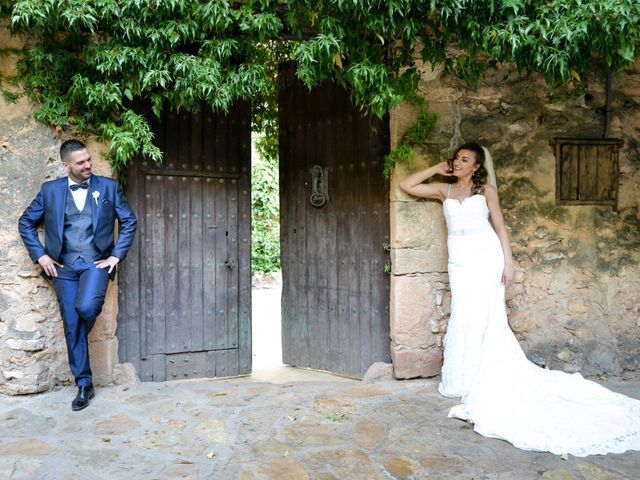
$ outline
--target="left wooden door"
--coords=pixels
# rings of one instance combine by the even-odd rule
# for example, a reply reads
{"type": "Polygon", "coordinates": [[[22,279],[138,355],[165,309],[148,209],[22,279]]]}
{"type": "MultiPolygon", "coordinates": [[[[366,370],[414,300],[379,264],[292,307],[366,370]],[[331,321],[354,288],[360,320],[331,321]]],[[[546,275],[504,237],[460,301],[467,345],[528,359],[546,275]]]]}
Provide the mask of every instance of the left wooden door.
{"type": "Polygon", "coordinates": [[[165,154],[164,162],[158,165],[149,161],[139,161],[128,170],[125,191],[139,222],[136,239],[119,273],[119,306],[117,335],[119,342],[119,361],[134,364],[142,381],[160,381],[185,378],[230,376],[248,374],[251,370],[250,189],[250,105],[238,102],[226,115],[203,108],[199,113],[167,112],[159,120],[149,115],[157,144],[165,154]]]}

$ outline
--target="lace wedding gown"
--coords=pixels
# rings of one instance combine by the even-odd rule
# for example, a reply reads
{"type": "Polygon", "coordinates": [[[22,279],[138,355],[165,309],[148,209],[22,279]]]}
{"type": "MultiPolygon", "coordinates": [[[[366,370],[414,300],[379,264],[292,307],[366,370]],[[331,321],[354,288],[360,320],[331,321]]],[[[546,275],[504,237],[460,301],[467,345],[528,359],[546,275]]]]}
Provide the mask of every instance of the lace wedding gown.
{"type": "Polygon", "coordinates": [[[501,281],[504,262],[500,242],[489,221],[489,211],[484,195],[474,195],[461,201],[449,198],[445,200],[443,206],[448,228],[449,278],[452,296],[451,315],[444,343],[444,362],[439,392],[445,396],[460,399],[461,403],[451,409],[449,416],[473,422],[475,431],[485,436],[504,439],[521,449],[582,456],[640,450],[640,401],[613,392],[594,382],[584,379],[581,375],[543,369],[528,361],[508,325],[504,300],[504,287],[501,281]]]}

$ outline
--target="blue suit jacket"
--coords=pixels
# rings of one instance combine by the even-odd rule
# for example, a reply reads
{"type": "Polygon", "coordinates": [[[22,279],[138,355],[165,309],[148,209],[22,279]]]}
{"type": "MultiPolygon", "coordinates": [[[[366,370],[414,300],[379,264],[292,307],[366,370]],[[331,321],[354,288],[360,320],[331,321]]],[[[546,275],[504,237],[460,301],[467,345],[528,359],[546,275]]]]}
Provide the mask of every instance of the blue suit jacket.
{"type": "MultiPolygon", "coordinates": [[[[113,255],[123,260],[132,244],[137,226],[137,220],[126,199],[117,180],[92,174],[86,200],[92,202],[92,219],[94,242],[101,253],[100,260],[113,255]],[[120,223],[118,241],[114,245],[114,226],[116,218],[120,223]]],[[[19,232],[32,260],[36,263],[41,256],[46,254],[55,260],[59,261],[62,248],[64,221],[68,184],[68,177],[63,177],[42,184],[41,189],[35,198],[19,219],[19,232]],[[43,247],[38,237],[37,226],[44,217],[45,243],[43,247]]]]}

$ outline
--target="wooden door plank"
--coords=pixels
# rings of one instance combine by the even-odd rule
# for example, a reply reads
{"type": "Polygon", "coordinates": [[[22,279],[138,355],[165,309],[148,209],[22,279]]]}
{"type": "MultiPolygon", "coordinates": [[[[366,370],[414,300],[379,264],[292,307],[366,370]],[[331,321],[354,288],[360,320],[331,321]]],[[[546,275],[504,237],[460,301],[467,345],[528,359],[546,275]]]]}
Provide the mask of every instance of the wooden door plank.
{"type": "Polygon", "coordinates": [[[215,359],[216,370],[215,377],[226,377],[232,375],[230,367],[230,359],[228,350],[215,350],[215,359]]]}
{"type": "Polygon", "coordinates": [[[613,193],[616,189],[614,183],[618,177],[615,173],[615,157],[613,151],[613,146],[607,145],[597,146],[598,157],[597,172],[597,179],[596,194],[598,199],[615,200],[613,193]]]}
{"type": "MultiPolygon", "coordinates": [[[[285,219],[282,225],[282,237],[283,274],[282,323],[283,339],[282,343],[283,353],[283,363],[297,364],[294,350],[295,340],[294,329],[297,312],[295,300],[297,277],[295,246],[296,237],[294,233],[296,227],[295,218],[295,186],[294,163],[296,159],[295,140],[302,130],[294,114],[298,106],[295,92],[285,91],[282,111],[285,116],[281,125],[285,125],[287,135],[283,139],[286,148],[280,156],[281,171],[285,172],[285,177],[281,183],[282,195],[280,204],[281,210],[281,219],[285,219]],[[286,118],[290,112],[291,118],[286,118]]],[[[293,84],[291,67],[282,76],[285,82],[293,84]]]]}
{"type": "MultiPolygon", "coordinates": [[[[370,260],[377,252],[373,245],[374,241],[371,235],[362,235],[358,244],[359,254],[357,260],[358,264],[359,284],[359,336],[360,354],[354,369],[357,375],[366,370],[370,364],[370,359],[374,354],[372,342],[372,322],[370,307],[372,301],[371,294],[371,269],[370,260]]],[[[371,152],[370,138],[371,132],[369,117],[360,121],[357,138],[357,174],[359,190],[358,207],[356,212],[357,218],[357,232],[371,232],[371,208],[370,201],[378,192],[373,192],[371,188],[371,176],[379,174],[376,170],[371,169],[368,163],[371,152]]]]}
{"type": "Polygon", "coordinates": [[[385,157],[389,151],[390,146],[388,116],[382,120],[372,117],[370,174],[372,193],[372,203],[371,219],[372,231],[371,238],[380,243],[380,245],[374,244],[371,266],[371,289],[372,295],[371,308],[372,351],[376,353],[369,358],[373,361],[379,361],[390,362],[390,337],[389,312],[390,290],[390,276],[384,271],[386,262],[389,261],[389,252],[383,247],[390,244],[389,182],[382,175],[385,157]]]}
{"type": "MultiPolygon", "coordinates": [[[[290,144],[289,161],[291,165],[289,183],[289,233],[290,239],[289,246],[289,277],[287,293],[288,315],[286,326],[290,336],[286,344],[286,355],[283,345],[283,362],[305,367],[309,366],[308,353],[308,335],[304,310],[306,302],[306,297],[304,245],[301,244],[305,241],[303,198],[304,194],[303,177],[305,146],[301,140],[307,131],[306,126],[299,118],[295,118],[294,130],[288,139],[290,144]]],[[[291,93],[292,111],[294,112],[308,101],[306,93],[298,89],[291,93]]]]}
{"type": "Polygon", "coordinates": [[[562,198],[569,200],[578,200],[578,183],[579,173],[578,169],[579,161],[579,149],[578,145],[568,144],[562,146],[562,160],[561,173],[562,183],[561,187],[562,191],[562,198]]]}
{"type": "Polygon", "coordinates": [[[281,307],[281,331],[282,363],[291,363],[287,360],[291,358],[290,347],[290,323],[291,315],[290,306],[291,264],[290,243],[291,245],[290,224],[291,215],[289,211],[290,202],[289,197],[290,184],[289,177],[291,170],[289,166],[291,146],[290,138],[291,132],[295,127],[294,119],[290,117],[291,106],[290,104],[292,95],[288,94],[291,74],[286,65],[282,65],[279,70],[278,89],[278,95],[279,107],[278,111],[279,129],[279,179],[280,221],[280,239],[282,282],[281,307]]]}
{"type": "Polygon", "coordinates": [[[359,320],[356,313],[357,306],[355,297],[358,290],[358,283],[357,274],[354,262],[357,256],[357,234],[355,230],[355,217],[357,206],[358,182],[355,178],[354,160],[357,154],[356,145],[358,121],[358,115],[349,103],[345,101],[346,105],[347,118],[345,132],[346,141],[344,141],[341,165],[346,186],[342,189],[345,220],[339,241],[343,246],[345,253],[340,256],[345,258],[344,286],[340,289],[345,292],[345,327],[346,343],[344,337],[340,353],[344,361],[341,368],[343,373],[352,373],[352,369],[359,352],[359,320]]]}
{"type": "Polygon", "coordinates": [[[238,374],[250,374],[252,366],[252,347],[251,334],[252,330],[251,283],[251,178],[250,174],[251,162],[251,113],[249,104],[245,103],[240,110],[242,121],[241,135],[242,141],[239,157],[240,161],[239,169],[241,176],[238,182],[239,195],[238,208],[239,221],[238,228],[238,237],[239,241],[238,248],[239,299],[238,340],[239,344],[238,357],[238,374]]]}
{"type": "MultiPolygon", "coordinates": [[[[294,158],[299,167],[295,169],[294,185],[296,189],[295,198],[296,207],[295,212],[295,227],[294,232],[296,239],[296,250],[295,254],[296,264],[296,290],[295,297],[297,314],[295,320],[295,349],[301,366],[310,367],[310,333],[308,299],[308,262],[309,258],[307,246],[308,237],[307,226],[307,210],[309,186],[309,176],[308,169],[310,168],[307,157],[309,150],[305,140],[312,130],[314,125],[313,115],[298,119],[304,133],[295,137],[295,154],[294,158]]],[[[296,99],[298,105],[309,104],[312,100],[310,93],[301,89],[296,99]]]]}
{"type": "Polygon", "coordinates": [[[238,348],[238,308],[239,286],[239,266],[237,261],[239,248],[238,243],[238,224],[237,220],[238,212],[238,187],[236,179],[232,179],[227,183],[228,191],[228,199],[227,203],[228,209],[228,225],[227,250],[229,253],[229,257],[225,263],[227,270],[227,304],[226,308],[227,314],[226,322],[227,338],[227,348],[238,348]]]}
{"type": "MultiPolygon", "coordinates": [[[[239,281],[239,243],[238,238],[239,192],[238,179],[232,178],[228,184],[228,215],[229,233],[227,239],[227,250],[229,254],[227,266],[228,281],[227,304],[227,320],[228,348],[238,348],[239,344],[239,281]]],[[[238,173],[242,160],[242,143],[238,141],[233,141],[233,135],[242,138],[243,126],[243,118],[239,109],[234,109],[230,114],[230,138],[228,139],[229,161],[228,167],[231,173],[238,173]]],[[[236,356],[236,371],[238,365],[236,356]]]]}
{"type": "Polygon", "coordinates": [[[328,130],[332,139],[328,153],[330,157],[329,186],[329,195],[330,201],[326,211],[326,221],[323,243],[326,249],[326,266],[327,270],[326,277],[327,287],[325,296],[327,316],[327,331],[325,335],[327,346],[323,365],[325,370],[337,372],[339,367],[340,347],[340,330],[339,297],[338,293],[339,285],[338,270],[340,259],[338,249],[338,235],[340,220],[340,213],[344,207],[340,195],[340,189],[343,184],[340,173],[339,166],[343,160],[341,149],[344,138],[344,117],[342,107],[343,103],[341,95],[334,93],[326,97],[331,106],[332,128],[328,130]]]}
{"type": "MultiPolygon", "coordinates": [[[[215,330],[217,285],[216,280],[216,259],[215,240],[218,227],[215,214],[216,206],[215,188],[214,179],[208,178],[209,181],[200,182],[200,186],[203,190],[203,196],[202,203],[203,207],[202,216],[202,244],[203,308],[203,347],[206,351],[215,349],[215,330]]],[[[206,164],[206,171],[211,172],[216,171],[216,158],[219,154],[217,147],[218,128],[216,116],[207,108],[204,118],[204,127],[206,131],[203,135],[203,157],[206,164]]]]}
{"type": "Polygon", "coordinates": [[[321,119],[323,136],[314,140],[314,145],[324,145],[322,158],[319,164],[327,170],[328,179],[328,199],[326,204],[316,211],[316,219],[315,230],[316,240],[314,249],[317,256],[317,267],[315,277],[315,310],[317,329],[311,341],[317,343],[320,355],[316,365],[322,370],[330,370],[330,366],[328,361],[331,356],[331,324],[328,305],[329,301],[329,274],[335,267],[335,233],[331,231],[335,226],[335,213],[336,206],[335,189],[333,185],[336,169],[336,127],[332,112],[335,107],[335,95],[324,95],[326,112],[321,119]]]}
{"type": "Polygon", "coordinates": [[[151,289],[148,293],[151,302],[150,315],[151,321],[147,323],[150,329],[147,346],[149,354],[165,353],[165,311],[165,270],[164,266],[165,254],[165,237],[164,198],[163,177],[148,175],[151,207],[149,207],[151,228],[151,238],[149,254],[152,268],[148,279],[151,289]]]}
{"type": "Polygon", "coordinates": [[[190,250],[188,266],[189,271],[187,284],[191,292],[191,303],[187,309],[189,313],[190,350],[195,351],[205,350],[205,330],[204,326],[205,320],[204,297],[208,294],[208,290],[205,286],[204,269],[207,258],[203,254],[205,224],[204,219],[204,199],[205,191],[202,183],[183,179],[181,183],[184,188],[190,187],[190,206],[188,214],[188,220],[190,232],[190,250]]]}
{"type": "MultiPolygon", "coordinates": [[[[182,177],[179,188],[188,189],[189,193],[189,208],[187,212],[187,221],[190,234],[189,242],[188,278],[185,284],[191,293],[191,304],[185,309],[189,314],[189,347],[191,351],[198,351],[205,350],[204,343],[204,314],[203,305],[206,292],[204,288],[203,265],[205,257],[203,255],[203,183],[194,181],[186,177],[182,177]]],[[[204,140],[203,135],[203,130],[205,111],[203,110],[197,114],[193,115],[190,134],[191,154],[196,162],[200,165],[202,169],[206,171],[206,162],[203,153],[204,140]]]]}
{"type": "Polygon", "coordinates": [[[298,168],[301,174],[300,184],[304,187],[302,192],[301,203],[305,226],[305,265],[301,265],[298,275],[305,277],[304,299],[306,306],[305,320],[307,327],[305,342],[308,346],[308,366],[318,366],[322,355],[318,341],[321,330],[318,314],[317,284],[310,280],[318,278],[318,241],[321,234],[318,222],[319,209],[311,205],[309,200],[312,193],[312,169],[316,164],[325,168],[327,137],[322,114],[322,107],[318,103],[317,95],[308,97],[312,113],[305,123],[304,140],[315,148],[305,148],[298,168]]]}
{"type": "Polygon", "coordinates": [[[176,181],[174,176],[164,176],[163,180],[165,191],[165,225],[164,238],[165,254],[163,259],[165,288],[164,302],[165,304],[166,340],[165,353],[176,353],[184,351],[181,346],[184,333],[184,327],[181,323],[181,315],[180,300],[181,292],[180,277],[181,253],[178,239],[181,235],[179,219],[180,215],[180,192],[176,191],[176,181]]]}
{"type": "MultiPolygon", "coordinates": [[[[214,343],[216,349],[228,348],[227,310],[228,280],[227,268],[225,264],[229,258],[229,253],[227,247],[227,239],[229,234],[228,215],[228,179],[223,178],[213,180],[215,201],[215,222],[217,227],[215,231],[215,250],[210,254],[216,258],[215,269],[216,287],[214,343]]],[[[227,172],[227,158],[229,154],[228,144],[229,128],[227,115],[218,114],[216,118],[216,167],[218,172],[227,172]]]]}
{"type": "MultiPolygon", "coordinates": [[[[141,278],[142,266],[140,262],[140,244],[145,240],[141,221],[139,221],[138,233],[127,255],[127,268],[120,267],[118,273],[118,303],[117,328],[116,336],[119,340],[118,345],[119,350],[118,355],[119,359],[135,359],[132,363],[139,370],[139,359],[141,355],[140,326],[138,321],[141,317],[140,303],[141,299],[141,278]]],[[[128,180],[129,188],[127,198],[134,212],[141,212],[141,189],[140,172],[138,168],[134,167],[128,170],[128,180]]]]}
{"type": "Polygon", "coordinates": [[[579,175],[578,188],[578,198],[581,200],[591,200],[596,198],[597,178],[598,169],[597,169],[599,149],[585,145],[581,145],[580,150],[579,175]]]}
{"type": "Polygon", "coordinates": [[[183,352],[193,351],[192,346],[192,330],[193,314],[192,307],[198,300],[191,285],[193,273],[191,267],[194,243],[192,242],[193,238],[191,216],[191,201],[193,193],[193,186],[197,183],[190,179],[184,182],[183,177],[176,176],[169,182],[177,190],[178,208],[176,213],[177,255],[176,264],[178,271],[178,279],[176,287],[177,295],[177,318],[172,329],[175,333],[175,339],[176,351],[183,352]]]}
{"type": "MultiPolygon", "coordinates": [[[[164,348],[153,353],[176,353],[180,351],[175,339],[181,329],[178,323],[178,289],[179,275],[178,277],[179,256],[177,240],[178,234],[178,226],[177,217],[179,213],[178,197],[176,189],[174,176],[169,175],[159,177],[163,190],[163,209],[162,214],[164,226],[163,231],[163,256],[158,261],[158,267],[163,272],[154,272],[154,276],[159,274],[164,281],[164,286],[162,294],[158,299],[164,310],[164,329],[163,336],[165,343],[164,348]]],[[[183,120],[182,116],[178,114],[169,115],[168,129],[166,136],[167,142],[165,147],[167,158],[176,159],[176,163],[182,163],[180,147],[182,143],[181,131],[183,120]]]]}
{"type": "Polygon", "coordinates": [[[164,381],[166,378],[166,355],[154,354],[149,357],[151,370],[151,381],[164,381]]]}
{"type": "Polygon", "coordinates": [[[216,300],[218,288],[216,276],[216,232],[218,228],[215,212],[216,197],[214,193],[215,189],[215,185],[212,181],[202,183],[204,195],[203,200],[203,229],[202,252],[203,264],[203,289],[204,293],[203,298],[203,345],[206,350],[211,350],[215,349],[216,321],[216,300]]]}
{"type": "Polygon", "coordinates": [[[216,299],[215,304],[215,349],[220,349],[227,348],[228,344],[228,336],[226,319],[227,313],[228,278],[227,268],[225,265],[229,257],[229,253],[227,249],[228,225],[228,210],[227,179],[223,178],[219,178],[214,180],[215,188],[215,216],[216,222],[214,255],[216,259],[215,266],[216,288],[215,295],[216,299]]]}
{"type": "Polygon", "coordinates": [[[193,159],[191,152],[191,120],[194,115],[182,108],[177,116],[178,123],[177,128],[178,139],[176,147],[178,168],[182,170],[191,171],[199,171],[199,164],[197,159],[193,159]]]}

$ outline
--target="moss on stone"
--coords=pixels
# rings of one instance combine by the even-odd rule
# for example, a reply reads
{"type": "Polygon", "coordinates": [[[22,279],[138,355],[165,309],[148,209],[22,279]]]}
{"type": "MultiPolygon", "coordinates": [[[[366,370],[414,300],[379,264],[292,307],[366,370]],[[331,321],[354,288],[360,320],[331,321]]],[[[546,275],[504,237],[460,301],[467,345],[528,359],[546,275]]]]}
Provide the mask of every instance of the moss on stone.
{"type": "Polygon", "coordinates": [[[622,223],[617,230],[618,232],[618,238],[622,244],[623,243],[626,248],[631,248],[636,249],[640,247],[640,218],[638,218],[638,209],[634,209],[622,219],[622,223]]]}
{"type": "Polygon", "coordinates": [[[538,211],[543,217],[556,223],[564,223],[569,221],[570,217],[569,211],[566,207],[562,207],[557,205],[553,202],[538,202],[538,211]]]}

